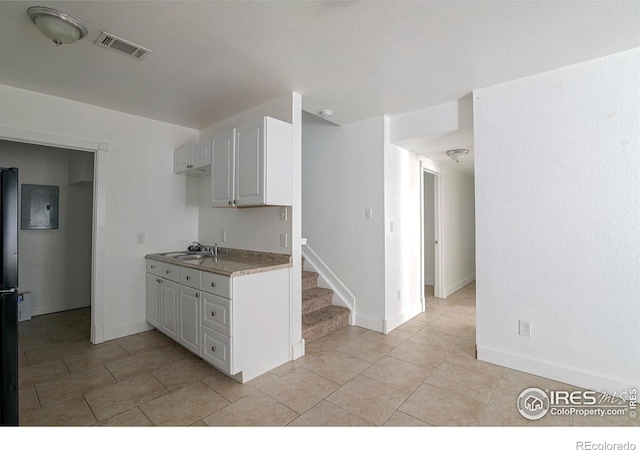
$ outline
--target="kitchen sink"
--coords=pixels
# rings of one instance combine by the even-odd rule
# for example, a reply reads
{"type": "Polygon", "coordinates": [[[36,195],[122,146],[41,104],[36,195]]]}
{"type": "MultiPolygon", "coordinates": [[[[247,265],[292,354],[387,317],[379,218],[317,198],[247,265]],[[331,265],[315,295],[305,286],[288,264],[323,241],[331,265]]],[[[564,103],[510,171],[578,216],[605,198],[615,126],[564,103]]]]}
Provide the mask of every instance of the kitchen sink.
{"type": "Polygon", "coordinates": [[[160,254],[163,256],[185,261],[186,260],[196,260],[209,257],[214,257],[214,255],[205,253],[197,252],[190,252],[184,251],[186,252],[176,252],[160,254]]]}

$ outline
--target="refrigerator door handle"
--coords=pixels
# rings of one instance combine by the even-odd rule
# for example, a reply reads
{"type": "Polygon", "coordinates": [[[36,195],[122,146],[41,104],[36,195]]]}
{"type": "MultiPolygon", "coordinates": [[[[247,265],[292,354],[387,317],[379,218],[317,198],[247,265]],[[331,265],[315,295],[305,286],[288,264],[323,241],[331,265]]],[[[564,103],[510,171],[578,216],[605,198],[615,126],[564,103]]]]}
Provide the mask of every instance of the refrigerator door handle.
{"type": "Polygon", "coordinates": [[[5,290],[0,290],[0,295],[6,294],[10,294],[17,293],[17,288],[13,288],[5,290]]]}

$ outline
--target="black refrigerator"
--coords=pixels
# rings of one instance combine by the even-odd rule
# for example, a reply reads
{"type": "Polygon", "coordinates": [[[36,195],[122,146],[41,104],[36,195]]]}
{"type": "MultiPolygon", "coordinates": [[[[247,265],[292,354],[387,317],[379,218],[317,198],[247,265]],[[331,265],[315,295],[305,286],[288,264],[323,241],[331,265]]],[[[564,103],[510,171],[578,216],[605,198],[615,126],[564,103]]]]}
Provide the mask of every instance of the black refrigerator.
{"type": "Polygon", "coordinates": [[[18,168],[0,168],[0,219],[1,223],[0,234],[1,273],[0,292],[1,305],[0,310],[0,357],[2,368],[0,379],[0,425],[19,425],[18,401],[18,307],[18,168]]]}

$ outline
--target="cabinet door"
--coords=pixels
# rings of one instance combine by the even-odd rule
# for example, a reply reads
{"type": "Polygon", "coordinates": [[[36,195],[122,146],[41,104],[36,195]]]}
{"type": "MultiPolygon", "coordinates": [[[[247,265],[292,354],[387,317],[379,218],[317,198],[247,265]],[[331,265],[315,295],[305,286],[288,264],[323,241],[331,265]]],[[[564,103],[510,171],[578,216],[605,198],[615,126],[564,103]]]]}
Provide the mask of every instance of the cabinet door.
{"type": "Polygon", "coordinates": [[[179,333],[179,343],[199,356],[200,352],[201,331],[200,326],[201,321],[200,308],[201,295],[199,291],[185,286],[180,286],[179,291],[179,316],[180,320],[179,333]]]}
{"type": "Polygon", "coordinates": [[[236,132],[235,177],[235,197],[237,206],[253,206],[265,204],[264,197],[264,120],[261,120],[245,126],[239,127],[236,132]]]}
{"type": "Polygon", "coordinates": [[[146,321],[153,326],[160,329],[160,283],[158,282],[159,278],[157,276],[148,273],[146,276],[146,321]]]}
{"type": "Polygon", "coordinates": [[[191,144],[183,147],[179,148],[174,151],[174,173],[179,173],[188,170],[192,164],[191,159],[191,144]]]}
{"type": "Polygon", "coordinates": [[[210,140],[205,142],[201,142],[192,146],[192,168],[198,168],[203,167],[211,164],[211,155],[210,140]]]}
{"type": "Polygon", "coordinates": [[[235,137],[235,130],[232,130],[213,139],[212,144],[212,166],[211,170],[212,186],[212,206],[233,206],[234,196],[234,159],[235,137]]]}
{"type": "Polygon", "coordinates": [[[161,293],[160,298],[160,310],[161,314],[160,327],[161,331],[173,339],[179,341],[178,332],[178,284],[174,282],[165,279],[161,279],[160,288],[161,293]]]}

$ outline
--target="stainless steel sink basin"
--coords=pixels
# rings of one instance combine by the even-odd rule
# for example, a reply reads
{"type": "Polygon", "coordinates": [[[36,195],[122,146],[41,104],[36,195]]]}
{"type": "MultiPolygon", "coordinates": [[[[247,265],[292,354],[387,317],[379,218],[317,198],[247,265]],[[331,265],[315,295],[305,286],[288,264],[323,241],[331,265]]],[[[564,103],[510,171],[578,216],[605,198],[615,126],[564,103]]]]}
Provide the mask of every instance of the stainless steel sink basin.
{"type": "Polygon", "coordinates": [[[169,253],[165,253],[161,255],[167,257],[168,257],[183,261],[188,260],[196,260],[209,257],[213,257],[213,255],[197,252],[173,252],[169,253]]]}

